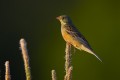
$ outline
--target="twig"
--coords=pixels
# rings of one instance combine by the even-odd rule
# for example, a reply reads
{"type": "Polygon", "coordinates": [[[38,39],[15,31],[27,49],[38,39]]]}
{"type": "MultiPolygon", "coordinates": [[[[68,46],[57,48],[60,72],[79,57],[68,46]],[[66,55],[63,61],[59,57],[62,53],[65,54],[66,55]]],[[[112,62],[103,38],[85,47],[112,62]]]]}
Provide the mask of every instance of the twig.
{"type": "Polygon", "coordinates": [[[56,73],[56,71],[54,70],[51,71],[52,75],[52,80],[57,80],[56,73]]]}
{"type": "Polygon", "coordinates": [[[71,80],[71,79],[72,74],[71,76],[72,72],[71,59],[71,44],[67,43],[66,42],[66,46],[65,53],[66,53],[65,58],[65,69],[66,73],[64,79],[65,80],[71,80]]]}
{"type": "Polygon", "coordinates": [[[10,70],[9,61],[6,61],[5,64],[5,70],[6,68],[5,76],[5,80],[11,80],[10,70]]]}
{"type": "Polygon", "coordinates": [[[26,80],[31,80],[31,74],[29,62],[29,58],[27,48],[27,44],[25,40],[23,39],[21,39],[20,42],[20,46],[22,51],[22,55],[23,57],[25,70],[26,76],[26,80]]]}

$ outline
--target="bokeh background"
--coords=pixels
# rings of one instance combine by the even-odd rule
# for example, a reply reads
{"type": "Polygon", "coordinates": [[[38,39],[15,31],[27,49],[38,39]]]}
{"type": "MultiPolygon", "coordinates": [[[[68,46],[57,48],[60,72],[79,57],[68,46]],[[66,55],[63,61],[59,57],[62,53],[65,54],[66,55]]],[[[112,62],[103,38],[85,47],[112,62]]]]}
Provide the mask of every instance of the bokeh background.
{"type": "Polygon", "coordinates": [[[82,51],[76,50],[75,54],[73,48],[72,51],[72,64],[74,68],[73,71],[73,80],[120,80],[120,44],[120,1],[118,0],[1,0],[0,3],[0,80],[4,80],[4,62],[9,59],[10,63],[10,64],[12,80],[25,80],[24,66],[22,58],[20,49],[19,48],[19,41],[21,38],[25,38],[28,44],[28,47],[30,59],[30,63],[32,72],[32,76],[33,80],[51,80],[51,70],[54,69],[56,70],[58,80],[63,80],[63,78],[65,73],[64,66],[65,42],[61,36],[60,25],[59,21],[56,20],[56,17],[63,14],[69,15],[72,19],[74,23],[77,27],[84,35],[91,45],[96,53],[101,58],[103,62],[98,61],[94,56],[82,51]]]}

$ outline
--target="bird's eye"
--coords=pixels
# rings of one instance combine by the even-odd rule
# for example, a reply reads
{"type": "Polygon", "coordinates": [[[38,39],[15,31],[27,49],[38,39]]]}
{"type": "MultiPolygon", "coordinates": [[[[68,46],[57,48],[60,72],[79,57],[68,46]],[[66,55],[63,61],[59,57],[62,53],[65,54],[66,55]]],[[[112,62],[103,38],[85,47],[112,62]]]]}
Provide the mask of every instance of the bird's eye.
{"type": "Polygon", "coordinates": [[[65,18],[66,17],[62,17],[63,21],[65,18]]]}

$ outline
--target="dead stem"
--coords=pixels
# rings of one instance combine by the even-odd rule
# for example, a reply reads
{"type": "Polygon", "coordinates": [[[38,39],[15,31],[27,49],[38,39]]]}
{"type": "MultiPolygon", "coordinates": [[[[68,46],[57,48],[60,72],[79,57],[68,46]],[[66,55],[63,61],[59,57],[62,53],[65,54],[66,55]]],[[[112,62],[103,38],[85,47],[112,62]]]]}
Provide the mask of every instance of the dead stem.
{"type": "Polygon", "coordinates": [[[51,71],[52,75],[52,80],[57,80],[56,73],[56,71],[54,70],[51,71]]]}
{"type": "Polygon", "coordinates": [[[11,80],[10,70],[9,61],[6,61],[5,64],[5,70],[6,68],[5,76],[5,80],[11,80]]]}
{"type": "Polygon", "coordinates": [[[71,44],[67,43],[66,44],[66,45],[65,54],[66,52],[65,57],[65,69],[66,73],[64,79],[65,80],[71,80],[71,79],[72,74],[71,76],[72,72],[71,59],[71,54],[72,56],[71,51],[71,44]]]}
{"type": "Polygon", "coordinates": [[[26,80],[31,80],[31,74],[29,62],[29,58],[27,48],[27,44],[25,40],[23,39],[20,40],[20,45],[22,52],[22,53],[24,64],[26,76],[26,80]]]}

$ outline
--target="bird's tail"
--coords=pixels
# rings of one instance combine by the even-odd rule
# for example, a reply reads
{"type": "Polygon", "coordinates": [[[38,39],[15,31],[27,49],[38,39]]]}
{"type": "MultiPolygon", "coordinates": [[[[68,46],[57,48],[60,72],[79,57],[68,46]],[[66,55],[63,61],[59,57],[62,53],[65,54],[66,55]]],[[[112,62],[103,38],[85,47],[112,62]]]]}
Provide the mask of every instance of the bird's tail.
{"type": "Polygon", "coordinates": [[[96,54],[92,52],[92,53],[96,58],[102,62],[102,61],[96,54]]]}
{"type": "Polygon", "coordinates": [[[98,60],[102,62],[102,61],[93,51],[89,50],[85,51],[88,52],[95,56],[98,60]]]}
{"type": "Polygon", "coordinates": [[[102,62],[102,60],[90,49],[84,46],[83,47],[82,45],[81,50],[87,51],[86,52],[90,53],[96,57],[96,58],[102,62]]]}

